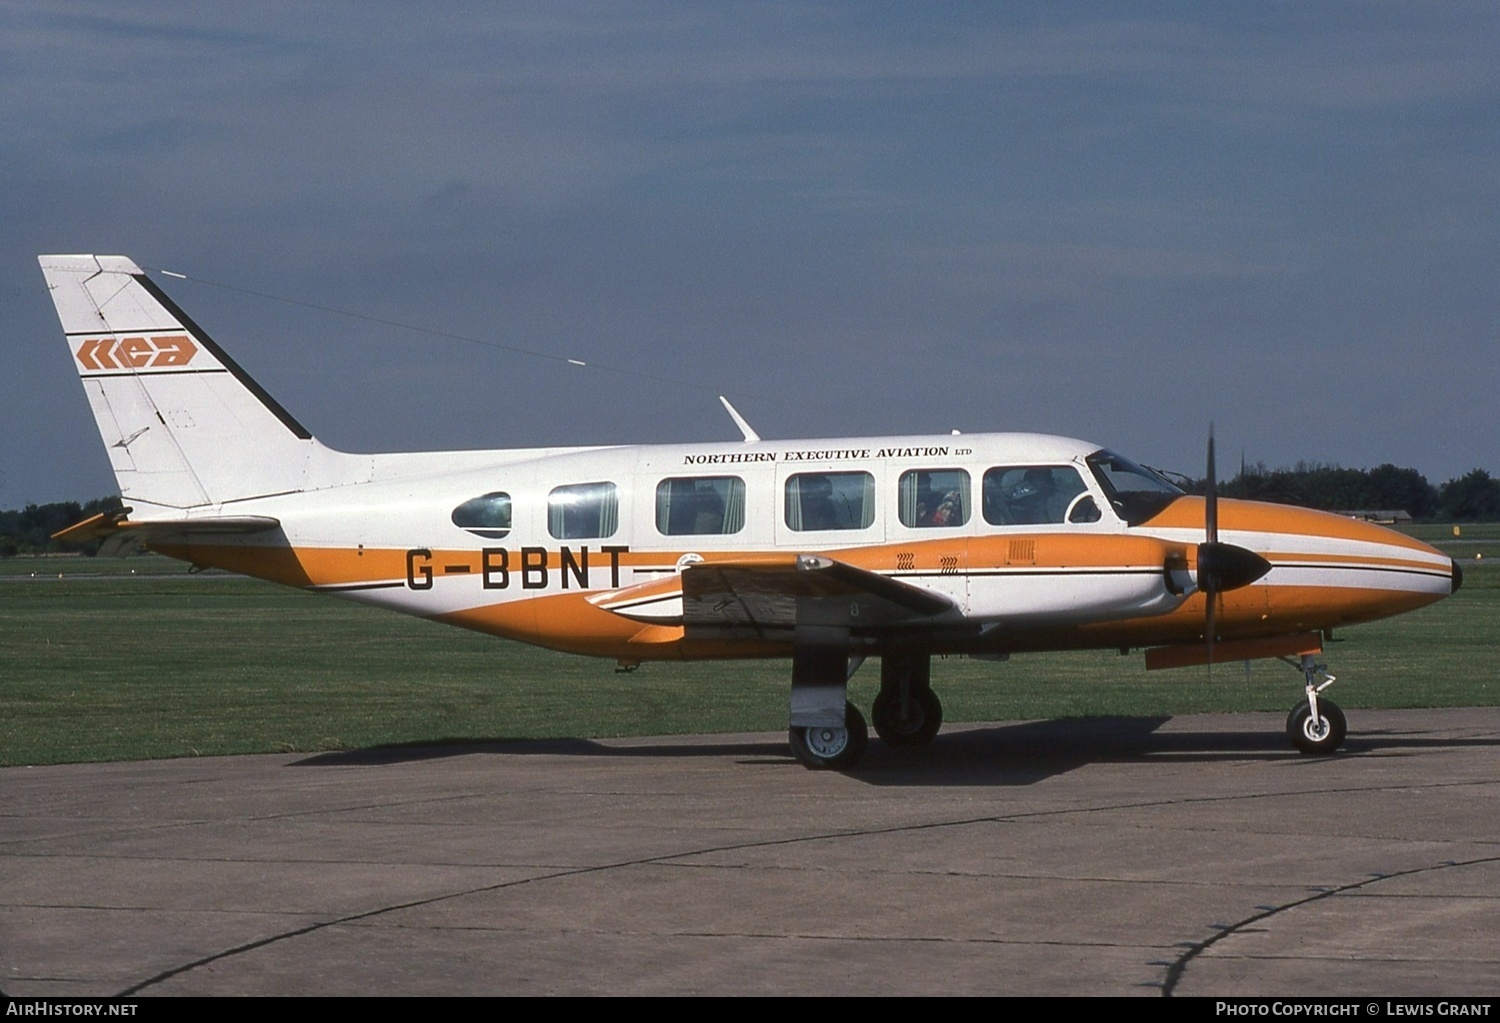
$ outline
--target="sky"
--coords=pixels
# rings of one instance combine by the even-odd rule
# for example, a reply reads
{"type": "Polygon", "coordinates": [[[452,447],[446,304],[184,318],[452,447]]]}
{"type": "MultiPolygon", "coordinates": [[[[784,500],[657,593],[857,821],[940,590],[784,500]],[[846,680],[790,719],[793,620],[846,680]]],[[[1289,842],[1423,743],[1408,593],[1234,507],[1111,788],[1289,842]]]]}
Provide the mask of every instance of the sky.
{"type": "Polygon", "coordinates": [[[258,381],[326,444],[355,452],[738,440],[716,396],[724,393],[767,439],[1025,430],[1085,438],[1150,464],[1201,476],[1209,422],[1215,423],[1220,463],[1411,465],[1437,484],[1479,466],[1500,473],[1500,5],[1484,3],[627,3],[164,3],[8,2],[0,10],[0,448],[0,508],[117,492],[36,263],[38,253],[105,253],[189,277],[152,277],[258,381]]]}

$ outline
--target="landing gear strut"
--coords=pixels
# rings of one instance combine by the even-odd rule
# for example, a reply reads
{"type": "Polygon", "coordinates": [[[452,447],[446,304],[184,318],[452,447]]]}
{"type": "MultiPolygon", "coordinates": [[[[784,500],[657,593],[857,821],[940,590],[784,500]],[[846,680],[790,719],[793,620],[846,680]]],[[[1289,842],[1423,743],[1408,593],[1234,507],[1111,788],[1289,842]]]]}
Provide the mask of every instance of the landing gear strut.
{"type": "MultiPolygon", "coordinates": [[[[793,754],[806,768],[842,770],[855,766],[868,745],[868,725],[857,707],[847,700],[847,680],[864,660],[863,655],[850,658],[848,630],[835,626],[798,625],[794,637],[793,670],[789,740],[793,754]]],[[[875,731],[885,743],[898,746],[921,746],[933,740],[942,724],[942,705],[930,686],[930,653],[907,650],[882,655],[881,688],[872,708],[875,731]]]]}
{"type": "Polygon", "coordinates": [[[867,725],[861,713],[847,698],[847,678],[864,658],[851,659],[848,627],[800,624],[795,628],[789,730],[790,748],[798,760],[809,769],[845,769],[853,766],[863,755],[868,741],[867,725]]]}
{"type": "MultiPolygon", "coordinates": [[[[1347,726],[1345,716],[1340,708],[1330,700],[1320,698],[1321,692],[1336,681],[1336,677],[1328,673],[1325,665],[1317,664],[1312,654],[1304,654],[1297,666],[1304,676],[1306,700],[1293,707],[1287,719],[1287,734],[1293,746],[1303,754],[1326,755],[1336,752],[1346,738],[1347,726]]],[[[1281,658],[1288,663],[1292,663],[1289,658],[1281,658]]]]}

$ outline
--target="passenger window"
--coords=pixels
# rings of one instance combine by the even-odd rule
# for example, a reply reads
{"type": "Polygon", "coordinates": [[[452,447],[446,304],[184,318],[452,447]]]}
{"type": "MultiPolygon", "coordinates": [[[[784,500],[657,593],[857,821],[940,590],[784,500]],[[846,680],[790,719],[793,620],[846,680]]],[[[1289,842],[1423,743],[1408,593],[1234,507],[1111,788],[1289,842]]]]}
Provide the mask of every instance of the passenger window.
{"type": "Polygon", "coordinates": [[[812,473],[792,475],[786,482],[785,522],[791,530],[801,531],[864,529],[872,525],[874,518],[874,476],[865,472],[812,473]]]}
{"type": "Polygon", "coordinates": [[[1031,467],[995,467],[984,473],[982,502],[985,521],[992,525],[1037,524],[1054,524],[1097,521],[1100,517],[1097,505],[1089,495],[1078,471],[1071,466],[1031,467]]]}
{"type": "Polygon", "coordinates": [[[969,518],[970,500],[970,479],[967,471],[956,470],[911,471],[902,475],[899,482],[899,517],[902,524],[912,528],[951,527],[964,525],[969,518]]]}
{"type": "Polygon", "coordinates": [[[469,499],[454,509],[451,515],[452,523],[482,537],[496,539],[505,537],[511,529],[511,498],[507,493],[496,492],[469,499]]]}
{"type": "Polygon", "coordinates": [[[548,503],[548,526],[550,535],[557,539],[594,539],[611,537],[618,529],[618,498],[616,485],[608,481],[584,484],[560,486],[550,491],[548,503]]]}
{"type": "Polygon", "coordinates": [[[745,524],[745,482],[737,477],[695,477],[665,479],[658,485],[656,493],[656,528],[664,535],[724,535],[738,533],[745,524]]]}

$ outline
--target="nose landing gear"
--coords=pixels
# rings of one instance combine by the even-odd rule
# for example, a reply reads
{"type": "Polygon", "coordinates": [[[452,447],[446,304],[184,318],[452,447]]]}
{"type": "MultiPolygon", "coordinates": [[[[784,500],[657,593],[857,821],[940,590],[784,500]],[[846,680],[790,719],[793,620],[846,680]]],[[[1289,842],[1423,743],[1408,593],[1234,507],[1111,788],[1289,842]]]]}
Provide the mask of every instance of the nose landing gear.
{"type": "Polygon", "coordinates": [[[1345,716],[1340,708],[1330,700],[1320,699],[1321,692],[1335,682],[1336,677],[1328,673],[1325,665],[1317,664],[1312,654],[1303,654],[1299,664],[1284,657],[1280,659],[1299,668],[1305,679],[1306,702],[1300,702],[1292,708],[1287,720],[1287,735],[1294,748],[1303,754],[1328,755],[1337,751],[1346,737],[1347,727],[1345,716]]]}

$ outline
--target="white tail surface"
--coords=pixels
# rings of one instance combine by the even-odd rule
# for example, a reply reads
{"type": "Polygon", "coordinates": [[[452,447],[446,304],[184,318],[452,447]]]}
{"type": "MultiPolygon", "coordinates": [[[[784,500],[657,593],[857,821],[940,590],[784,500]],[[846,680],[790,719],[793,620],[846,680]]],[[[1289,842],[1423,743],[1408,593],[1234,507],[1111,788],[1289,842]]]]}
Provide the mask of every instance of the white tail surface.
{"type": "Polygon", "coordinates": [[[49,255],[39,260],[125,502],[143,506],[136,518],[173,517],[172,509],[183,510],[300,490],[318,483],[307,478],[310,467],[327,467],[341,457],[323,447],[145,276],[137,264],[121,256],[49,255]]]}

